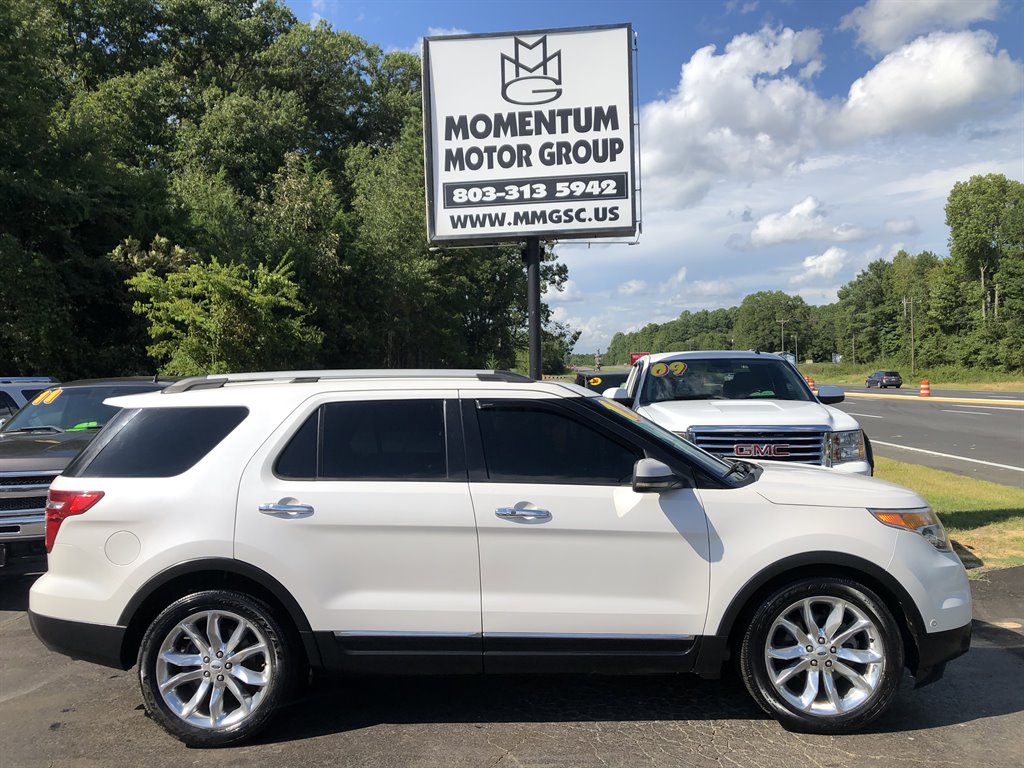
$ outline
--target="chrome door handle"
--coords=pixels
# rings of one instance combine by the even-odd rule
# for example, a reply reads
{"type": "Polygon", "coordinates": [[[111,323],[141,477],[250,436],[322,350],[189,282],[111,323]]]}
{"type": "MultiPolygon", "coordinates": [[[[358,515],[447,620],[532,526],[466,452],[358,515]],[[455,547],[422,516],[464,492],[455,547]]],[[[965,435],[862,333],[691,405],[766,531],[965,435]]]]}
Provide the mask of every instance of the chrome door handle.
{"type": "Polygon", "coordinates": [[[521,508],[504,507],[495,509],[495,515],[500,518],[505,519],[517,519],[540,520],[550,519],[551,515],[550,511],[541,509],[521,508]]]}
{"type": "Polygon", "coordinates": [[[298,504],[263,503],[258,508],[261,513],[284,519],[291,519],[307,517],[313,515],[315,509],[310,505],[298,504]]]}

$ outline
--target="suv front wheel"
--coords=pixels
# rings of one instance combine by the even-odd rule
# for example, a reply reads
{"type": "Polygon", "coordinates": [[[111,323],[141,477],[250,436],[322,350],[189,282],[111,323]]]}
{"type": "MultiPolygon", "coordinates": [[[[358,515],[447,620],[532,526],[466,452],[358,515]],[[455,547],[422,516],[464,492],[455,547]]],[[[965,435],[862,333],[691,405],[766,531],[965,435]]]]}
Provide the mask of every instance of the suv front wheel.
{"type": "Polygon", "coordinates": [[[191,747],[219,747],[246,740],[263,727],[283,699],[297,667],[294,649],[288,649],[285,633],[266,604],[250,596],[232,591],[213,590],[191,594],[176,601],[159,614],[143,636],[138,659],[141,690],[148,714],[172,735],[191,747]]]}
{"type": "Polygon", "coordinates": [[[881,714],[889,705],[897,689],[904,665],[904,650],[899,628],[887,607],[875,594],[853,581],[836,577],[799,580],[776,591],[757,610],[744,638],[740,655],[740,667],[744,682],[756,701],[788,729],[817,733],[844,733],[863,727],[881,714]]]}

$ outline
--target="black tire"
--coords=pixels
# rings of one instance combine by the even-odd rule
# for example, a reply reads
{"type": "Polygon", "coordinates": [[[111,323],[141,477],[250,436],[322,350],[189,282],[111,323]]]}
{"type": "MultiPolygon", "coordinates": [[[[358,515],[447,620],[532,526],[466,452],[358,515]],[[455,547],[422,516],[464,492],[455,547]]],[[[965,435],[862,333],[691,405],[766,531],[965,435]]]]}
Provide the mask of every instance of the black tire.
{"type": "MultiPolygon", "coordinates": [[[[305,668],[301,654],[268,605],[246,594],[223,590],[211,590],[192,594],[175,601],[160,613],[145,632],[138,655],[140,689],[148,715],[169,733],[190,747],[207,748],[230,746],[245,741],[264,728],[279,707],[296,687],[295,681],[305,668]],[[230,651],[220,660],[186,635],[180,628],[187,618],[211,612],[218,614],[215,624],[226,634],[243,625],[238,643],[255,649],[262,642],[267,651],[258,650],[232,667],[230,651]],[[205,705],[212,722],[202,727],[188,721],[171,709],[159,687],[159,679],[178,674],[178,669],[206,677],[182,683],[169,691],[170,696],[184,689],[186,698],[192,690],[201,700],[192,717],[201,717],[205,705]],[[199,694],[200,684],[207,691],[219,687],[222,706],[226,709],[234,704],[234,713],[242,711],[241,717],[220,727],[214,726],[210,694],[199,694]],[[161,650],[165,643],[172,643],[170,653],[197,659],[181,665],[173,665],[161,660],[161,650]],[[264,675],[268,682],[251,686],[242,681],[243,677],[255,679],[264,675]],[[245,693],[251,710],[246,715],[244,705],[234,692],[245,693]]],[[[209,632],[197,623],[188,625],[207,641],[209,632]]],[[[231,638],[222,639],[221,647],[227,648],[231,638]]]]}
{"type": "MultiPolygon", "coordinates": [[[[899,628],[889,609],[873,592],[849,578],[818,578],[799,580],[780,588],[766,599],[756,611],[743,639],[739,659],[739,668],[747,689],[758,704],[789,730],[808,733],[837,734],[853,732],[872,722],[890,705],[899,685],[904,665],[904,647],[899,628]],[[792,675],[782,686],[806,684],[802,693],[813,690],[810,706],[830,707],[824,662],[816,660],[822,649],[821,659],[835,659],[835,665],[827,675],[840,700],[849,697],[853,702],[847,712],[837,709],[834,713],[805,711],[785,698],[773,684],[766,657],[769,640],[774,647],[792,632],[779,626],[771,639],[769,633],[778,618],[792,615],[791,607],[809,599],[817,623],[823,627],[825,615],[820,609],[829,605],[813,601],[831,599],[844,602],[853,609],[844,609],[844,616],[858,612],[869,620],[873,626],[840,643],[840,652],[881,653],[882,660],[875,665],[857,663],[829,653],[828,645],[813,645],[807,661],[793,657],[792,666],[814,663],[820,665],[792,675]],[[873,688],[862,700],[856,701],[859,692],[849,679],[838,674],[840,666],[857,673],[862,667],[861,678],[871,680],[873,688]],[[814,688],[807,682],[812,674],[817,675],[814,688]],[[868,648],[847,647],[846,643],[860,643],[868,648]]],[[[852,619],[840,625],[844,630],[854,624],[852,619]]],[[[796,692],[788,688],[790,696],[796,698],[796,692]]],[[[790,661],[773,662],[784,666],[790,661]]]]}

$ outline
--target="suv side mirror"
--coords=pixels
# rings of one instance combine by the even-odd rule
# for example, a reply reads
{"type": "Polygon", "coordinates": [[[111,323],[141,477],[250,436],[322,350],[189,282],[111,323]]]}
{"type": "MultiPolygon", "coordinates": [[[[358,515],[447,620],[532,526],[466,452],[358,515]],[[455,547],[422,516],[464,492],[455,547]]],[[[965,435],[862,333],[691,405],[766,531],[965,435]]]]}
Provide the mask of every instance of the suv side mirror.
{"type": "Polygon", "coordinates": [[[676,489],[684,486],[684,484],[667,465],[660,461],[650,458],[642,458],[635,463],[632,487],[634,492],[641,493],[656,493],[676,489]]]}
{"type": "Polygon", "coordinates": [[[824,404],[835,404],[844,401],[845,397],[844,391],[839,387],[831,385],[821,385],[818,391],[818,400],[824,404]]]}
{"type": "Polygon", "coordinates": [[[620,387],[616,388],[610,388],[603,391],[602,395],[606,398],[628,405],[632,405],[632,399],[629,395],[626,389],[620,387]]]}

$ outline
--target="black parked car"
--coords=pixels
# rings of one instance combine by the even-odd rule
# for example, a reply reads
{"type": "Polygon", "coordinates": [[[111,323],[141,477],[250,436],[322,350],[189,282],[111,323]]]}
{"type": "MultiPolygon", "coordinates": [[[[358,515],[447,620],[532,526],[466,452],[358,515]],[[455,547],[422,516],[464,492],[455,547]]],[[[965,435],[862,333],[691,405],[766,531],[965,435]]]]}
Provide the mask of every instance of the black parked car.
{"type": "Polygon", "coordinates": [[[597,392],[601,393],[610,388],[623,387],[630,371],[614,372],[586,371],[578,371],[576,377],[575,384],[597,392]]]}
{"type": "Polygon", "coordinates": [[[45,570],[45,506],[49,484],[85,446],[89,444],[105,424],[120,409],[104,403],[106,399],[124,395],[161,390],[174,380],[139,377],[89,380],[35,385],[41,390],[0,427],[0,575],[45,570]]]}
{"type": "Polygon", "coordinates": [[[898,371],[877,371],[872,373],[866,378],[865,387],[869,388],[873,386],[880,388],[886,388],[892,386],[900,388],[903,382],[901,375],[898,371]]]}

